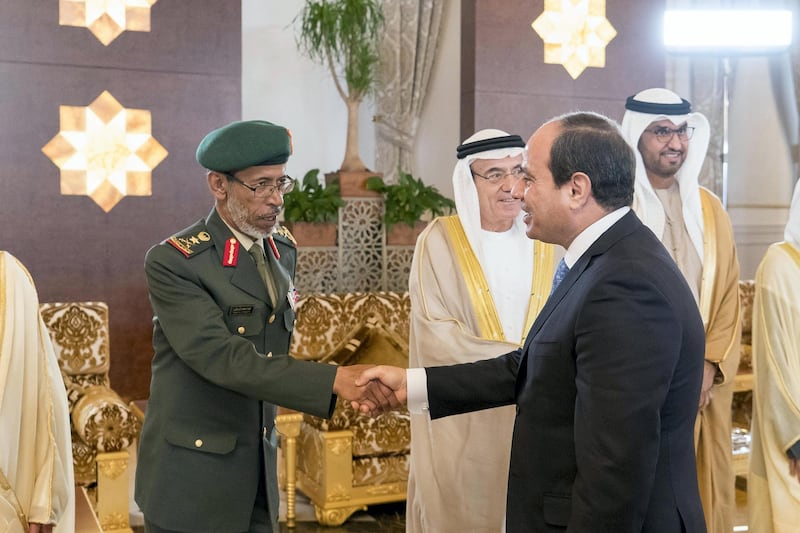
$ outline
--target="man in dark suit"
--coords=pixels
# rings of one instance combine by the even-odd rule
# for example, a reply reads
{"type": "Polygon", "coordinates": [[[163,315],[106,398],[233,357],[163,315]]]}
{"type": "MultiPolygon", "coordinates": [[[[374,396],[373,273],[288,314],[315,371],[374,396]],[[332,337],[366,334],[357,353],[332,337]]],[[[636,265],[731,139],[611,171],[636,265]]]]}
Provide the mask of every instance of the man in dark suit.
{"type": "Polygon", "coordinates": [[[197,148],[197,160],[207,171],[207,182],[216,203],[208,216],[149,250],[144,264],[154,318],[152,378],[150,396],[140,441],[136,479],[136,500],[144,514],[146,532],[277,532],[279,501],[276,471],[276,440],[273,430],[276,404],[330,418],[338,394],[353,400],[366,393],[353,385],[361,367],[341,367],[296,360],[287,355],[295,317],[295,293],[292,282],[297,254],[292,237],[286,230],[275,231],[284,193],[291,191],[294,181],[284,173],[291,150],[291,137],[287,129],[264,121],[235,122],[208,134],[197,148]]]}
{"type": "Polygon", "coordinates": [[[461,365],[404,370],[381,366],[365,371],[358,383],[377,378],[396,392],[388,405],[407,400],[411,410],[427,411],[432,419],[509,404],[517,405],[508,483],[507,532],[705,532],[697,485],[693,443],[693,429],[703,372],[704,332],[698,311],[685,280],[655,235],[630,210],[634,180],[634,155],[614,122],[595,113],[572,113],[547,122],[527,141],[525,175],[515,186],[513,195],[523,199],[528,237],[564,246],[566,267],[557,272],[553,292],[534,323],[521,349],[492,359],[461,365]]]}

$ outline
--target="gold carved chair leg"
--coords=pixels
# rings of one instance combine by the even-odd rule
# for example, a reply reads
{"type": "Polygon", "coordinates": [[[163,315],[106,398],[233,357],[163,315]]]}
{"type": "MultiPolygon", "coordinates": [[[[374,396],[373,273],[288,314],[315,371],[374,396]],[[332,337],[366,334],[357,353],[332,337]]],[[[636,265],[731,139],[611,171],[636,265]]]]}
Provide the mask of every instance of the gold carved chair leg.
{"type": "Polygon", "coordinates": [[[128,469],[129,454],[126,450],[117,452],[102,452],[97,454],[97,504],[96,509],[98,518],[105,533],[132,533],[129,522],[129,503],[128,499],[129,475],[128,469]]]}
{"type": "Polygon", "coordinates": [[[283,445],[282,450],[284,456],[287,510],[286,516],[287,522],[287,527],[294,528],[296,519],[296,476],[297,454],[297,438],[300,433],[300,429],[304,415],[297,413],[293,414],[281,414],[276,417],[275,421],[275,425],[278,431],[282,436],[282,441],[283,445]]]}

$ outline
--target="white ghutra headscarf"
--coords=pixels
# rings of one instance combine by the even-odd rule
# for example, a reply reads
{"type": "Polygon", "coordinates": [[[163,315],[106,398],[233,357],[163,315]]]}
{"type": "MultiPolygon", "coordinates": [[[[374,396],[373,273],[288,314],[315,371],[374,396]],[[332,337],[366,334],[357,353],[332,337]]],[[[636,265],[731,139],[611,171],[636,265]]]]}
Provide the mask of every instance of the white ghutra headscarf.
{"type": "Polygon", "coordinates": [[[656,194],[647,176],[642,157],[638,145],[641,135],[651,123],[662,120],[669,120],[676,126],[686,122],[688,126],[694,128],[694,133],[688,143],[687,157],[676,175],[683,207],[683,216],[690,239],[702,263],[703,257],[703,221],[699,190],[699,177],[709,144],[710,130],[708,121],[702,113],[691,112],[691,104],[673,92],[662,88],[655,88],[642,91],[626,100],[626,110],[621,125],[624,136],[633,149],[636,157],[636,170],[633,209],[642,221],[662,240],[665,226],[665,214],[663,206],[656,194]]]}
{"type": "MultiPolygon", "coordinates": [[[[453,177],[454,200],[457,213],[469,242],[483,270],[487,272],[487,264],[484,257],[481,242],[481,221],[478,194],[470,166],[475,160],[492,159],[501,159],[523,155],[525,143],[519,135],[511,135],[499,129],[485,129],[477,132],[465,140],[457,149],[458,160],[454,168],[453,177]]],[[[519,250],[532,250],[533,241],[527,237],[525,224],[521,221],[525,213],[521,212],[515,220],[510,231],[514,232],[515,241],[519,242],[519,250]]]]}

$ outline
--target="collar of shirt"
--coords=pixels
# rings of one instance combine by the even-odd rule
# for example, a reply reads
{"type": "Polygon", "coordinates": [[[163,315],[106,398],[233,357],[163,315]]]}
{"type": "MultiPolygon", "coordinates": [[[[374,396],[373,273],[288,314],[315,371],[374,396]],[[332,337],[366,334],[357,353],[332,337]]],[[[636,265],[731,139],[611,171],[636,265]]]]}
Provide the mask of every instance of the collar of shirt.
{"type": "Polygon", "coordinates": [[[239,231],[228,224],[225,220],[220,217],[233,234],[242,245],[248,253],[254,244],[259,244],[264,251],[263,239],[255,240],[251,237],[239,231]]]}
{"type": "Polygon", "coordinates": [[[629,206],[624,206],[606,215],[583,230],[573,241],[567,250],[564,256],[564,261],[570,269],[575,263],[592,244],[605,232],[631,210],[629,206]]]}

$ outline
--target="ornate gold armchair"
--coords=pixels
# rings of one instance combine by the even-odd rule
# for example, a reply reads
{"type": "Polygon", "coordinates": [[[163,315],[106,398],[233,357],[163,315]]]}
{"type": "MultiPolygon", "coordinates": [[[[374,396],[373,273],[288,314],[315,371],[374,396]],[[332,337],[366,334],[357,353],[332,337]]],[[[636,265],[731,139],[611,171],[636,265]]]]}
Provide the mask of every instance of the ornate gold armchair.
{"type": "Polygon", "coordinates": [[[110,386],[108,373],[110,365],[108,307],[104,302],[72,302],[68,303],[43,303],[40,307],[42,316],[51,336],[67,391],[71,420],[73,460],[76,484],[84,487],[91,498],[94,509],[104,532],[131,532],[129,525],[129,494],[128,449],[140,431],[141,423],[128,406],[110,386]]]}
{"type": "Polygon", "coordinates": [[[739,285],[741,329],[742,333],[740,348],[741,352],[739,367],[735,379],[732,406],[732,417],[733,429],[732,438],[734,470],[737,476],[746,476],[749,468],[750,430],[752,411],[752,393],[754,380],[752,364],[752,316],[755,287],[755,280],[740,280],[739,285]]]}
{"type": "MultiPolygon", "coordinates": [[[[740,280],[739,285],[740,309],[741,328],[742,332],[740,350],[741,348],[741,356],[738,371],[735,380],[735,387],[736,391],[752,391],[753,385],[752,350],[752,320],[753,304],[755,292],[755,280],[740,280]]],[[[750,423],[750,418],[740,420],[744,426],[749,427],[750,423]]]]}
{"type": "MultiPolygon", "coordinates": [[[[410,418],[407,411],[389,413],[373,418],[355,412],[346,401],[339,399],[331,420],[325,420],[305,414],[284,413],[277,416],[276,424],[282,435],[282,450],[286,467],[283,483],[287,491],[287,522],[291,528],[294,520],[294,488],[298,489],[308,496],[314,506],[317,521],[325,525],[340,525],[355,511],[365,509],[370,505],[404,500],[406,496],[410,439],[410,418]]],[[[291,349],[292,356],[335,364],[380,363],[406,367],[408,363],[408,327],[410,303],[407,293],[380,292],[336,295],[311,295],[300,300],[291,349]]]]}

